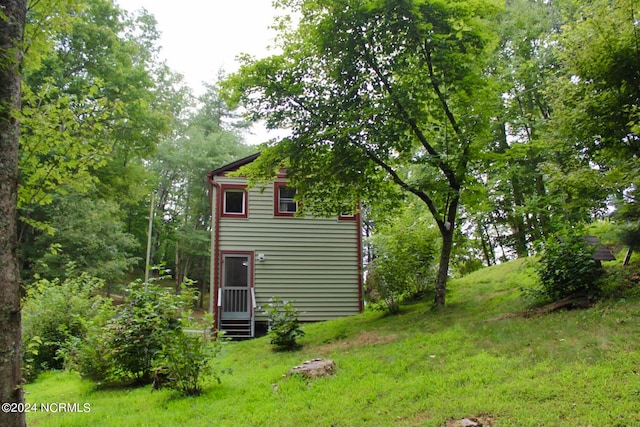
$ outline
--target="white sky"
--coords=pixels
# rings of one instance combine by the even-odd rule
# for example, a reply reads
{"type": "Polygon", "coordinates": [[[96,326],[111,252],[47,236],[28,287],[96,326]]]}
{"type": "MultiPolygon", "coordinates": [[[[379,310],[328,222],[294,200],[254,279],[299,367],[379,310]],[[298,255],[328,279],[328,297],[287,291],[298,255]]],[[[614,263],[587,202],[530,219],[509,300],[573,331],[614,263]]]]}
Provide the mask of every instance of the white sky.
{"type": "MultiPolygon", "coordinates": [[[[269,28],[277,12],[271,7],[271,0],[116,0],[123,9],[133,12],[144,8],[154,16],[157,22],[157,28],[160,32],[161,57],[166,60],[171,69],[183,75],[187,83],[197,96],[203,92],[203,82],[213,83],[222,67],[227,74],[236,71],[239,65],[234,58],[241,53],[248,53],[259,58],[270,55],[273,51],[267,50],[273,43],[276,32],[269,28]]],[[[248,143],[259,143],[274,135],[266,135],[264,130],[256,127],[253,135],[245,135],[248,143]]]]}

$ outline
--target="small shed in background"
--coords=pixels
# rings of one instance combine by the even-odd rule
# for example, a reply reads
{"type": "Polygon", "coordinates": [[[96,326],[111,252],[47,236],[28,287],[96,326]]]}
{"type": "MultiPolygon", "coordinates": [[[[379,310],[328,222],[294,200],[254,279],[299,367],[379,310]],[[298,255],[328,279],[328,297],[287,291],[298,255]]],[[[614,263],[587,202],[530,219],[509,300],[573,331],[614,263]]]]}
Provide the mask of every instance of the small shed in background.
{"type": "Polygon", "coordinates": [[[597,236],[583,236],[583,239],[589,244],[596,248],[593,254],[593,258],[598,265],[601,265],[601,261],[608,261],[615,260],[616,258],[607,246],[603,245],[597,236]]]}

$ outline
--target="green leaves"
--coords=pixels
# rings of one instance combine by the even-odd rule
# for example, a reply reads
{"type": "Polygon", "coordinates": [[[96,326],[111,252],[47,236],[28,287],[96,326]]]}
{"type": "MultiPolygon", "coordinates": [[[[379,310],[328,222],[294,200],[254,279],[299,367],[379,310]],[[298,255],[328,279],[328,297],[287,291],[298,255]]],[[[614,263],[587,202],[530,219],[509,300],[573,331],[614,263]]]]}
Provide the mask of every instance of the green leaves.
{"type": "Polygon", "coordinates": [[[290,351],[297,350],[300,346],[297,340],[305,335],[301,327],[298,317],[299,313],[295,308],[292,302],[284,300],[278,297],[272,297],[264,308],[269,320],[269,329],[268,334],[270,338],[270,342],[276,351],[290,351]]]}
{"type": "Polygon", "coordinates": [[[544,251],[536,270],[540,278],[540,286],[539,291],[542,296],[554,301],[567,297],[579,295],[593,297],[599,293],[598,279],[603,271],[597,266],[593,256],[594,249],[574,230],[566,235],[558,234],[547,239],[544,246],[544,251]]]}
{"type": "Polygon", "coordinates": [[[447,243],[439,281],[443,296],[447,273],[452,229],[455,225],[461,194],[464,190],[470,162],[488,138],[492,101],[501,97],[487,81],[488,54],[495,45],[495,34],[487,21],[501,10],[496,4],[482,1],[350,1],[302,1],[289,4],[304,17],[296,30],[285,30],[281,55],[246,63],[228,81],[226,88],[231,99],[243,102],[253,118],[266,119],[268,126],[290,129],[291,136],[270,144],[263,154],[249,170],[267,171],[276,156],[286,165],[289,181],[299,192],[304,210],[319,215],[338,214],[344,207],[364,201],[376,209],[387,210],[397,198],[398,190],[415,194],[427,205],[447,243]]]}
{"type": "MultiPolygon", "coordinates": [[[[435,2],[353,2],[349,4],[304,2],[298,6],[305,17],[298,30],[288,32],[283,54],[247,63],[225,83],[228,98],[245,103],[254,118],[265,118],[271,127],[292,128],[292,139],[282,141],[281,156],[287,157],[290,176],[303,195],[312,199],[326,197],[327,178],[333,187],[348,182],[354,196],[377,199],[374,194],[385,187],[385,176],[392,176],[397,185],[403,180],[399,172],[410,159],[421,159],[421,163],[432,168],[429,173],[441,175],[454,187],[459,187],[466,170],[468,144],[479,132],[478,118],[469,114],[468,103],[481,100],[476,92],[485,87],[481,74],[484,50],[490,46],[491,32],[486,30],[482,14],[491,15],[498,10],[487,5],[435,2]]],[[[427,190],[412,184],[413,191],[427,190]]]]}
{"type": "MultiPolygon", "coordinates": [[[[154,19],[145,12],[131,16],[120,10],[113,0],[38,0],[29,6],[25,39],[25,58],[23,64],[22,108],[16,117],[21,121],[18,199],[21,250],[26,266],[50,265],[39,271],[44,274],[59,272],[68,259],[75,259],[83,268],[110,280],[117,280],[137,261],[130,253],[135,244],[131,236],[141,239],[146,230],[147,198],[154,180],[144,164],[153,154],[159,141],[174,131],[175,122],[187,104],[187,93],[179,78],[158,59],[157,32],[154,19]],[[70,215],[67,225],[60,221],[63,199],[81,200],[77,211],[66,212],[70,215]],[[51,243],[63,243],[63,250],[55,257],[45,252],[51,243]],[[91,214],[105,221],[102,225],[90,220],[91,214]],[[111,216],[106,219],[94,210],[102,209],[111,216]],[[96,242],[108,240],[101,249],[96,242]],[[96,232],[110,234],[96,238],[96,232]],[[78,229],[86,233],[76,237],[78,229]],[[128,233],[122,232],[125,223],[128,233]],[[52,238],[57,231],[63,234],[52,238]],[[95,237],[91,243],[87,236],[95,237]]],[[[31,273],[27,267],[25,277],[31,273]]]]}
{"type": "MultiPolygon", "coordinates": [[[[55,194],[67,194],[72,191],[87,191],[95,181],[92,171],[106,164],[108,155],[113,147],[99,137],[103,132],[103,123],[110,114],[106,99],[80,99],[77,95],[63,93],[52,79],[47,78],[42,86],[35,93],[29,86],[23,85],[23,106],[19,116],[21,127],[20,175],[21,179],[18,195],[18,208],[30,206],[51,204],[55,194]],[[96,143],[87,143],[92,140],[96,143]]],[[[98,84],[93,84],[87,88],[88,92],[94,92],[100,89],[98,84]]]]}
{"type": "Polygon", "coordinates": [[[28,286],[22,309],[22,334],[25,345],[23,349],[24,371],[25,378],[31,380],[44,370],[62,368],[71,361],[69,356],[74,348],[73,344],[78,340],[83,340],[87,333],[87,323],[100,312],[102,306],[110,304],[95,293],[105,284],[102,280],[83,273],[77,275],[69,266],[68,277],[63,280],[52,280],[40,279],[28,286]]]}
{"type": "Polygon", "coordinates": [[[433,222],[419,205],[410,204],[401,210],[397,216],[386,224],[379,226],[372,240],[375,257],[368,266],[367,284],[368,300],[375,304],[382,304],[385,310],[392,313],[399,311],[401,301],[406,298],[421,297],[425,294],[433,291],[435,280],[435,272],[434,263],[437,253],[437,243],[438,232],[433,222]]]}
{"type": "Polygon", "coordinates": [[[554,121],[558,131],[559,141],[583,160],[589,162],[588,168],[599,169],[612,190],[620,193],[639,184],[631,172],[627,179],[619,180],[621,176],[632,170],[627,160],[631,158],[637,160],[640,155],[640,138],[635,127],[640,93],[637,81],[640,70],[640,57],[638,53],[637,13],[639,5],[637,0],[617,0],[612,2],[606,1],[595,1],[585,5],[579,5],[575,13],[576,19],[568,23],[558,38],[557,53],[562,62],[553,90],[557,95],[554,105],[555,116],[554,121]]]}
{"type": "Polygon", "coordinates": [[[107,290],[111,290],[115,284],[122,283],[125,273],[139,260],[135,256],[138,246],[132,235],[126,232],[124,223],[120,220],[119,207],[116,203],[103,200],[95,200],[72,192],[63,199],[58,198],[47,208],[49,224],[53,229],[52,234],[40,234],[34,241],[30,249],[40,251],[41,255],[33,267],[32,273],[39,274],[43,277],[66,277],[65,267],[69,262],[73,262],[76,268],[107,281],[107,290]]]}
{"type": "Polygon", "coordinates": [[[134,379],[143,383],[150,383],[153,377],[152,372],[155,357],[162,350],[163,346],[171,341],[173,335],[183,333],[180,318],[180,311],[187,308],[190,302],[182,297],[173,295],[167,290],[153,284],[132,283],[127,291],[125,303],[119,311],[117,316],[110,320],[102,332],[103,340],[114,368],[115,379],[120,380],[134,379]]]}
{"type": "MultiPolygon", "coordinates": [[[[152,153],[158,140],[170,132],[174,115],[182,107],[176,104],[175,89],[168,87],[171,74],[164,65],[154,64],[157,33],[153,27],[154,21],[143,15],[136,19],[127,16],[110,0],[87,0],[79,2],[42,0],[31,5],[28,15],[25,61],[23,65],[23,106],[19,117],[21,124],[19,207],[26,218],[35,207],[51,203],[57,195],[65,195],[72,191],[85,192],[97,184],[104,184],[100,189],[107,199],[114,189],[128,191],[127,187],[112,185],[112,163],[136,166],[133,157],[147,156],[152,153]]],[[[112,199],[127,199],[128,195],[120,194],[112,199]]],[[[127,167],[117,175],[127,175],[127,167]]]]}

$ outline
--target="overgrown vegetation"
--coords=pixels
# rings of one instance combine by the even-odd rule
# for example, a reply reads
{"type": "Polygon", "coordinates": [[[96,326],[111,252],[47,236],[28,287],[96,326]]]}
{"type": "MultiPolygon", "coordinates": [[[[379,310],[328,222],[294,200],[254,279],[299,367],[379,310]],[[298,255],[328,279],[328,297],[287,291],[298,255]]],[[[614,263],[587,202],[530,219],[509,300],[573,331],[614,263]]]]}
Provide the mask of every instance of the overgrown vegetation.
{"type": "Polygon", "coordinates": [[[160,374],[161,378],[157,385],[173,389],[185,395],[194,395],[201,391],[203,379],[216,375],[213,369],[213,362],[220,350],[221,340],[214,340],[205,332],[210,331],[211,320],[197,326],[203,333],[194,335],[184,330],[197,328],[191,316],[195,295],[191,287],[183,286],[180,296],[153,283],[132,282],[127,290],[124,303],[117,306],[96,294],[102,281],[83,274],[78,277],[70,277],[61,283],[51,283],[43,279],[30,289],[25,300],[24,327],[26,347],[24,355],[25,376],[30,379],[45,370],[67,368],[77,371],[83,376],[99,383],[124,386],[151,384],[160,374]]]}
{"type": "Polygon", "coordinates": [[[540,286],[537,290],[538,294],[544,298],[556,301],[564,298],[578,295],[592,297],[598,297],[600,292],[599,279],[603,271],[593,257],[595,248],[588,243],[579,232],[571,231],[571,232],[551,236],[544,242],[544,249],[540,259],[540,263],[536,269],[540,279],[540,286]]]}
{"type": "Polygon", "coordinates": [[[101,312],[103,306],[108,305],[111,301],[97,296],[97,292],[103,285],[103,281],[84,273],[74,273],[73,265],[68,265],[67,276],[63,281],[40,279],[33,283],[27,288],[22,309],[23,370],[24,377],[29,380],[34,378],[44,370],[63,368],[70,344],[85,340],[92,319],[101,312]]]}
{"type": "Polygon", "coordinates": [[[100,332],[113,367],[110,371],[113,378],[104,378],[123,382],[131,379],[142,384],[152,383],[154,360],[165,344],[171,341],[173,337],[181,333],[181,310],[185,306],[183,298],[153,284],[144,284],[140,282],[134,282],[126,291],[125,301],[115,317],[110,320],[100,332]]]}
{"type": "Polygon", "coordinates": [[[378,228],[372,239],[373,259],[367,266],[368,271],[366,284],[367,292],[367,301],[391,313],[397,313],[400,308],[400,303],[403,299],[413,297],[424,297],[426,293],[434,288],[436,270],[434,266],[437,253],[438,230],[436,226],[422,210],[414,205],[410,205],[401,211],[397,217],[378,228]]]}
{"type": "Polygon", "coordinates": [[[276,351],[291,351],[299,349],[300,345],[297,340],[305,335],[298,319],[299,311],[295,309],[293,302],[282,299],[278,297],[272,297],[265,306],[265,313],[268,317],[268,334],[270,341],[276,351]]]}
{"type": "Polygon", "coordinates": [[[270,352],[268,337],[226,344],[217,361],[219,369],[233,369],[233,375],[227,376],[221,388],[211,376],[205,381],[199,398],[177,398],[168,391],[149,392],[150,386],[130,390],[96,389],[95,384],[72,373],[45,373],[27,387],[27,402],[56,401],[60,398],[91,404],[91,413],[27,413],[29,424],[35,427],[58,426],[178,426],[280,425],[285,426],[348,425],[442,426],[451,421],[473,416],[489,418],[495,426],[529,425],[582,426],[639,425],[637,366],[640,362],[640,299],[638,274],[640,263],[637,253],[625,269],[617,262],[605,265],[606,292],[597,304],[586,310],[571,310],[532,316],[518,288],[536,285],[535,259],[523,259],[484,269],[451,281],[448,307],[432,312],[429,302],[402,304],[398,316],[370,311],[355,317],[305,325],[306,336],[299,340],[303,347],[299,352],[270,352]],[[292,367],[315,357],[331,358],[337,365],[335,376],[311,380],[282,376],[292,367]],[[634,273],[637,279],[622,284],[615,278],[634,273]]]}
{"type": "MultiPolygon", "coordinates": [[[[214,370],[213,362],[221,350],[223,339],[222,333],[211,338],[212,319],[208,318],[204,325],[198,325],[199,328],[204,328],[202,334],[187,333],[183,331],[176,334],[164,343],[162,349],[154,359],[154,370],[155,374],[154,383],[155,388],[166,387],[177,391],[186,396],[200,394],[205,380],[213,378],[220,384],[221,382],[219,373],[214,370]]],[[[191,322],[183,326],[193,328],[197,326],[191,322]]]]}

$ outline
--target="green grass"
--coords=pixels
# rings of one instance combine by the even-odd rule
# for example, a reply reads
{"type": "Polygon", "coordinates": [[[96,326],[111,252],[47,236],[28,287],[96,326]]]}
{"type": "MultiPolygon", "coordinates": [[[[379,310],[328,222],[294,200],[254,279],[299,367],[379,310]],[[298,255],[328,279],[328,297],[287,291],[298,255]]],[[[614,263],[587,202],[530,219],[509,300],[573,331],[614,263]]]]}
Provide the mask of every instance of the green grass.
{"type": "Polygon", "coordinates": [[[505,316],[528,308],[518,288],[533,285],[532,262],[522,260],[488,268],[451,282],[448,307],[432,312],[429,302],[405,305],[399,315],[389,316],[372,312],[336,321],[305,325],[304,348],[294,353],[273,353],[266,338],[226,344],[217,368],[233,371],[223,376],[221,386],[211,380],[202,396],[183,398],[167,390],[153,391],[148,387],[133,389],[102,389],[70,372],[49,372],[25,387],[29,403],[69,402],[91,404],[89,413],[29,413],[27,419],[30,426],[277,426],[444,425],[448,420],[474,416],[490,417],[495,425],[611,426],[640,425],[640,297],[602,301],[591,309],[552,313],[539,317],[505,316]],[[332,358],[338,366],[335,376],[313,380],[283,376],[291,367],[314,357],[332,358]]]}

